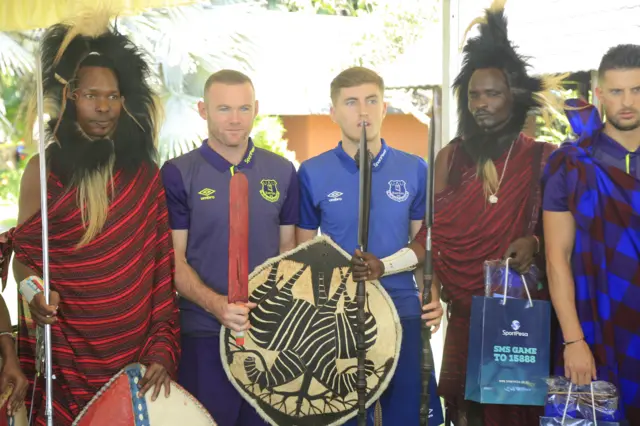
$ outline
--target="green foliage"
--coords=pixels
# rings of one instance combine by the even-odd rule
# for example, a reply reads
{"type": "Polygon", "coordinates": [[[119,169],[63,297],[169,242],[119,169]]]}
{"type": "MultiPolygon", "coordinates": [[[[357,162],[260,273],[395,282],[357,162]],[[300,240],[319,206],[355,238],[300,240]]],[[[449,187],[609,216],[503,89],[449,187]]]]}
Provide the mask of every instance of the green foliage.
{"type": "MultiPolygon", "coordinates": [[[[558,145],[570,138],[574,136],[569,122],[563,110],[555,109],[551,109],[548,117],[538,116],[536,118],[537,127],[536,128],[536,140],[557,144],[558,145]]],[[[580,96],[576,89],[569,88],[557,94],[559,99],[567,99],[576,98],[580,96]]],[[[572,82],[567,82],[568,87],[572,87],[572,82]]]]}
{"type": "Polygon", "coordinates": [[[276,2],[290,12],[302,12],[359,17],[378,17],[382,20],[383,30],[376,29],[369,33],[363,34],[362,40],[354,46],[353,56],[358,66],[369,66],[387,63],[404,53],[405,48],[415,42],[423,35],[425,26],[438,20],[440,0],[433,1],[365,0],[280,0],[276,2]]]}
{"type": "Polygon", "coordinates": [[[293,162],[296,167],[298,166],[295,156],[295,152],[288,150],[287,146],[288,142],[283,136],[286,130],[283,125],[282,120],[277,116],[258,116],[255,123],[252,134],[252,139],[255,145],[259,147],[270,151],[280,155],[293,162]]]}
{"type": "Polygon", "coordinates": [[[370,13],[375,8],[376,1],[350,0],[281,0],[272,2],[284,6],[289,12],[313,12],[318,14],[358,16],[360,12],[370,13]]]}
{"type": "Polygon", "coordinates": [[[23,113],[26,99],[28,99],[28,89],[31,83],[31,76],[24,76],[20,77],[6,74],[0,76],[0,142],[16,142],[24,139],[26,127],[23,113]]]}
{"type": "Polygon", "coordinates": [[[0,204],[18,204],[18,198],[20,183],[24,168],[20,168],[18,169],[7,169],[0,171],[0,204]]]}
{"type": "Polygon", "coordinates": [[[549,123],[541,116],[536,117],[537,128],[536,131],[536,140],[556,144],[558,145],[567,140],[572,134],[569,122],[564,114],[555,113],[551,115],[549,123]]]}
{"type": "Polygon", "coordinates": [[[438,1],[432,2],[419,1],[411,2],[400,2],[388,0],[378,0],[369,16],[381,18],[383,27],[382,31],[376,30],[363,35],[362,40],[354,46],[353,57],[357,58],[357,65],[364,66],[375,66],[389,63],[405,53],[405,49],[413,44],[422,37],[427,26],[438,21],[438,1]]]}

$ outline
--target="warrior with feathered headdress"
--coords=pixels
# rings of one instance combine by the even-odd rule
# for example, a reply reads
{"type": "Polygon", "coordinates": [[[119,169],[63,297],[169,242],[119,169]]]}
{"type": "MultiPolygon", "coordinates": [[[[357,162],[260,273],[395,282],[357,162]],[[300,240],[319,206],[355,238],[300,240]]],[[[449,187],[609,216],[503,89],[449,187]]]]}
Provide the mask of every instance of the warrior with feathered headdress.
{"type": "MultiPolygon", "coordinates": [[[[43,83],[45,104],[51,119],[47,128],[48,146],[45,153],[47,170],[49,264],[51,293],[50,305],[45,304],[40,281],[43,271],[40,208],[39,160],[37,155],[28,162],[21,184],[18,225],[4,236],[2,273],[6,279],[10,251],[15,252],[14,273],[21,286],[18,353],[22,370],[35,390],[33,401],[27,400],[27,407],[33,411],[34,424],[45,424],[43,380],[35,375],[41,370],[37,331],[42,324],[52,324],[53,372],[53,404],[55,425],[70,425],[82,409],[110,378],[128,364],[137,362],[148,366],[140,388],[158,395],[163,384],[168,393],[170,380],[175,373],[179,355],[177,304],[172,282],[174,267],[164,192],[155,160],[156,110],[153,94],[146,80],[149,70],[142,53],[129,39],[111,26],[109,12],[90,12],[66,23],[49,27],[42,42],[43,83]]],[[[24,376],[9,362],[12,369],[1,373],[16,384],[24,376]]],[[[10,324],[5,309],[0,309],[0,325],[10,324]]],[[[23,397],[25,389],[16,387],[16,398],[23,397]]]]}
{"type": "MultiPolygon", "coordinates": [[[[495,0],[484,16],[474,21],[472,25],[479,24],[479,35],[470,39],[464,47],[462,68],[453,85],[457,96],[459,125],[457,137],[438,153],[435,166],[435,216],[432,234],[435,275],[442,286],[443,299],[447,302],[451,321],[447,331],[438,393],[444,397],[448,411],[455,425],[492,425],[533,426],[539,423],[540,407],[484,405],[465,400],[465,384],[472,295],[484,296],[483,262],[487,260],[511,257],[510,265],[519,272],[526,272],[539,258],[542,234],[540,225],[541,203],[539,179],[547,159],[555,145],[537,142],[525,133],[527,118],[537,109],[543,109],[553,101],[552,89],[561,81],[561,77],[544,78],[528,75],[526,59],[518,53],[509,39],[503,0],[495,0]]],[[[546,297],[540,292],[531,296],[538,299],[546,297]]]]}

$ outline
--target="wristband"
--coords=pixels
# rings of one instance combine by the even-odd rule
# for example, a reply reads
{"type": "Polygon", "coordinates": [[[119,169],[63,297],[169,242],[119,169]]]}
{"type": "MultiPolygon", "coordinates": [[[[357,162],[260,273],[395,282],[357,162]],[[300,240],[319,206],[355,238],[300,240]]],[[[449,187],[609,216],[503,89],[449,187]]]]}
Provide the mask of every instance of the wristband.
{"type": "Polygon", "coordinates": [[[389,256],[381,259],[385,269],[383,276],[386,276],[402,272],[410,271],[416,268],[418,261],[416,254],[412,249],[406,247],[389,256]]]}
{"type": "Polygon", "coordinates": [[[19,290],[21,294],[28,304],[30,304],[34,297],[39,293],[43,292],[44,288],[42,281],[39,277],[35,276],[31,276],[20,282],[19,290]]]}

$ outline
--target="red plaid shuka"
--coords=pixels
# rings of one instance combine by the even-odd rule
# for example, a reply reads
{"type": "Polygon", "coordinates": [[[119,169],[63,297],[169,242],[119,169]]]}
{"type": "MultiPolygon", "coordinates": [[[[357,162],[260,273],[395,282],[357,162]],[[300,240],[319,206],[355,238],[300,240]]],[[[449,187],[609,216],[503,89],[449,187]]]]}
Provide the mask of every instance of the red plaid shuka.
{"type": "MultiPolygon", "coordinates": [[[[55,376],[53,394],[54,419],[57,426],[70,425],[81,410],[107,381],[126,365],[135,362],[161,364],[175,377],[179,355],[179,333],[177,299],[173,286],[174,265],[171,235],[168,225],[165,196],[157,167],[142,166],[134,177],[117,172],[114,176],[114,188],[106,225],[98,237],[86,246],[76,250],[75,246],[84,232],[76,200],[77,190],[64,188],[56,176],[50,175],[48,181],[50,284],[52,290],[60,293],[59,320],[52,328],[53,368],[55,376]]],[[[41,218],[39,210],[33,217],[9,232],[9,243],[2,248],[5,255],[13,248],[17,259],[38,274],[42,275],[41,218]]],[[[19,355],[22,367],[32,386],[35,373],[35,324],[31,319],[26,305],[20,298],[19,355]]],[[[45,425],[44,379],[40,379],[36,385],[35,424],[45,425]]],[[[31,387],[26,402],[29,410],[31,387]]]]}

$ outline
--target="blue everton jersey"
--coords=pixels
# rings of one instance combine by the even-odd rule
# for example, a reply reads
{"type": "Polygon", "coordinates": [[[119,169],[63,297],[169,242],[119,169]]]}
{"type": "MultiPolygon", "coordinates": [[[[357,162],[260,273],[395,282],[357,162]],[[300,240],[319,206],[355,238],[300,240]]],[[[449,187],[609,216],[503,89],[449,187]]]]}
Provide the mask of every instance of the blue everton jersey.
{"type": "MultiPolygon", "coordinates": [[[[406,246],[410,240],[410,221],[423,219],[425,214],[427,163],[419,157],[389,147],[383,140],[381,149],[373,162],[370,221],[368,251],[381,258],[391,255],[406,246]]],[[[300,216],[299,227],[311,230],[320,229],[321,233],[329,236],[347,252],[353,253],[357,245],[358,226],[359,174],[355,160],[347,155],[340,143],[336,148],[303,162],[299,169],[300,199],[300,216]]],[[[420,316],[418,291],[413,272],[405,272],[381,278],[381,282],[392,298],[401,317],[420,316]]]]}

